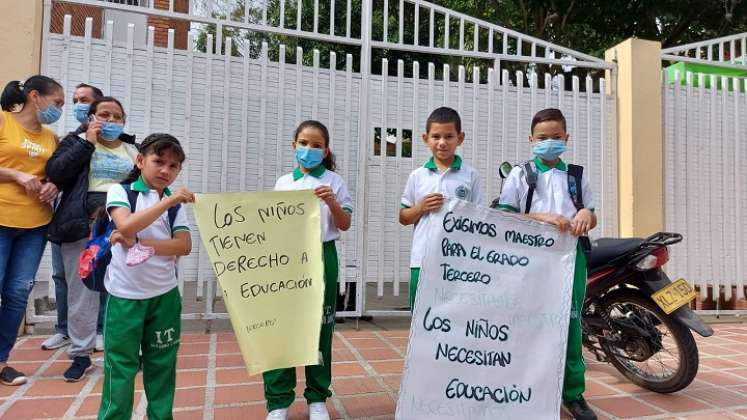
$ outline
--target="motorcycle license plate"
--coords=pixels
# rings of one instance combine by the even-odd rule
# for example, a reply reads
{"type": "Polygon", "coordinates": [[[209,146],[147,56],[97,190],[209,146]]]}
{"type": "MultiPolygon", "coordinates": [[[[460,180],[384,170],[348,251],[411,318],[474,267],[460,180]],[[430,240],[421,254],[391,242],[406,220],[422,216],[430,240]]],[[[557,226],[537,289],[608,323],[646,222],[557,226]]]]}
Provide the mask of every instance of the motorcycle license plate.
{"type": "Polygon", "coordinates": [[[686,304],[687,304],[696,297],[696,292],[685,279],[678,279],[678,280],[656,292],[652,296],[653,299],[662,310],[667,314],[669,314],[686,304]]]}

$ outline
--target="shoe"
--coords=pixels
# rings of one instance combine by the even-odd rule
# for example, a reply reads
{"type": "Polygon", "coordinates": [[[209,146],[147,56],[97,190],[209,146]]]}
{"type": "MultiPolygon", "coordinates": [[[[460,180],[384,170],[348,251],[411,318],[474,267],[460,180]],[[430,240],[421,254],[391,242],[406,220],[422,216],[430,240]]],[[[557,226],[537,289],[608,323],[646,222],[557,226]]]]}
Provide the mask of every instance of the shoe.
{"type": "Polygon", "coordinates": [[[309,420],[330,420],[328,411],[324,402],[318,402],[309,404],[309,420]]]}
{"type": "Polygon", "coordinates": [[[95,344],[95,349],[94,347],[95,352],[103,352],[104,350],[104,338],[102,334],[98,334],[96,335],[95,344]]]}
{"type": "Polygon", "coordinates": [[[69,345],[70,341],[69,337],[64,335],[60,333],[56,333],[43,342],[41,346],[42,350],[52,350],[60,348],[69,345]]]}
{"type": "Polygon", "coordinates": [[[86,356],[77,356],[79,357],[74,357],[72,365],[64,372],[63,377],[66,382],[77,382],[85,378],[87,371],[91,369],[92,365],[90,357],[86,356]]]}
{"type": "Polygon", "coordinates": [[[597,420],[597,416],[582,397],[579,399],[574,401],[568,402],[563,401],[563,405],[568,411],[574,419],[579,420],[597,420]]]}
{"type": "Polygon", "coordinates": [[[0,372],[0,383],[10,386],[19,386],[25,384],[27,381],[27,377],[22,373],[9,366],[4,366],[0,372]]]}
{"type": "Polygon", "coordinates": [[[272,411],[267,414],[266,420],[288,420],[288,408],[283,408],[285,409],[277,409],[272,411]]]}

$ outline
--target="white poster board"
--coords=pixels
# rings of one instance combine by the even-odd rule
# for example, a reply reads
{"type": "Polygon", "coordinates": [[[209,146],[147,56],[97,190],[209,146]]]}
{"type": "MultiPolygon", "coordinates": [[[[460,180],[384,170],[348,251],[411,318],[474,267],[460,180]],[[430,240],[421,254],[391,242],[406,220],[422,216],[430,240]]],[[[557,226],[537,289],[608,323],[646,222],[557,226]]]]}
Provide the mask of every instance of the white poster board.
{"type": "Polygon", "coordinates": [[[422,265],[405,366],[396,414],[397,420],[436,419],[559,419],[576,247],[576,238],[553,227],[459,200],[449,199],[440,210],[420,222],[429,224],[428,248],[422,265]]]}

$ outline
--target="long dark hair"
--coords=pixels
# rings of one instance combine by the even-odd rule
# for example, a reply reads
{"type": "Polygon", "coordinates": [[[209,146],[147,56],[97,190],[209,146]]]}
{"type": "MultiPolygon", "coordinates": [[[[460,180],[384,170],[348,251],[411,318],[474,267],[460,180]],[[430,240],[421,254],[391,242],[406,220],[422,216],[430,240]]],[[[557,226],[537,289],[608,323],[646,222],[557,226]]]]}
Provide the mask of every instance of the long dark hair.
{"type": "MultiPolygon", "coordinates": [[[[166,133],[155,133],[146,137],[138,147],[139,153],[145,156],[152,154],[162,156],[167,150],[174,154],[181,164],[187,159],[178,139],[171,135],[166,133]]],[[[141,175],[141,171],[135,164],[133,169],[127,177],[121,183],[128,184],[135,182],[141,175]]]]}
{"type": "Polygon", "coordinates": [[[294,134],[294,143],[296,142],[300,133],[307,128],[314,128],[320,130],[325,142],[325,146],[328,150],[327,156],[323,159],[322,164],[327,169],[334,172],[336,168],[336,158],[329,147],[330,139],[329,132],[325,125],[318,121],[314,120],[306,120],[299,125],[294,134]]]}
{"type": "Polygon", "coordinates": [[[42,95],[49,95],[58,89],[62,89],[61,85],[53,79],[42,75],[35,75],[23,82],[17,80],[8,82],[0,96],[0,106],[2,110],[10,112],[14,110],[16,106],[25,104],[29,93],[34,90],[39,92],[42,95]]]}

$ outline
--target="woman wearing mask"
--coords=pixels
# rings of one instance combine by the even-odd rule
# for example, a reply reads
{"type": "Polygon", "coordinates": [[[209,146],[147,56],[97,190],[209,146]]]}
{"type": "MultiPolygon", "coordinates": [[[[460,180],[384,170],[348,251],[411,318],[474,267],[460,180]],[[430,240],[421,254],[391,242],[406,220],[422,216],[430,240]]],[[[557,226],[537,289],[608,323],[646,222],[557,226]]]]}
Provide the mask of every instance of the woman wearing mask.
{"type": "MultiPolygon", "coordinates": [[[[55,333],[41,344],[41,348],[45,350],[53,350],[70,344],[67,329],[67,283],[65,279],[64,266],[61,255],[60,244],[51,239],[52,276],[55,286],[57,321],[55,328],[55,333]]],[[[91,104],[96,100],[104,96],[101,90],[94,86],[83,83],[77,85],[73,95],[73,115],[80,124],[72,133],[76,136],[87,131],[88,119],[88,114],[91,104]]],[[[101,292],[101,307],[98,318],[96,342],[96,351],[103,351],[103,310],[106,294],[101,292]]]]}
{"type": "Polygon", "coordinates": [[[94,101],[87,112],[89,121],[85,132],[68,134],[60,143],[59,147],[47,164],[47,173],[50,179],[62,188],[63,195],[49,229],[48,237],[52,241],[60,244],[67,285],[68,320],[67,326],[70,343],[68,353],[73,362],[63,376],[66,381],[73,382],[83,379],[91,366],[90,354],[95,350],[97,315],[99,311],[99,293],[86,288],[79,277],[79,257],[89,237],[91,224],[97,212],[106,202],[108,188],[124,180],[133,168],[138,152],[132,136],[122,135],[126,116],[121,104],[116,98],[104,96],[94,101]]]}
{"type": "Polygon", "coordinates": [[[55,123],[61,116],[64,103],[64,93],[61,85],[49,77],[38,75],[30,78],[24,82],[12,81],[6,85],[0,97],[0,104],[3,111],[0,115],[0,291],[0,383],[13,386],[21,385],[26,382],[26,376],[6,364],[15,343],[19,327],[25,313],[28,299],[45,245],[47,226],[52,218],[51,203],[57,195],[57,188],[54,183],[48,181],[45,169],[46,163],[57,147],[54,133],[42,125],[55,123]]]}

